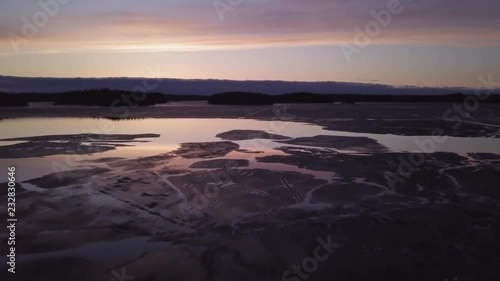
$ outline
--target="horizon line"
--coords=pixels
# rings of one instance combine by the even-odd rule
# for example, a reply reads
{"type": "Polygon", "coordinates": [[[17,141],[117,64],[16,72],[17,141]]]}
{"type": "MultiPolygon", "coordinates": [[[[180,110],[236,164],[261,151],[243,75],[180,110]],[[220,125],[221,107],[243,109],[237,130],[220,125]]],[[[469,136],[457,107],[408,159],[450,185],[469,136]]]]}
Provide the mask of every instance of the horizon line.
{"type": "Polygon", "coordinates": [[[401,88],[428,89],[452,89],[473,90],[473,87],[455,86],[428,86],[406,85],[393,85],[389,84],[364,82],[325,80],[310,81],[296,80],[263,80],[249,79],[245,80],[229,79],[207,78],[185,78],[163,77],[126,76],[117,76],[95,77],[58,77],[36,76],[26,76],[4,75],[0,74],[0,78],[30,79],[101,79],[103,80],[108,79],[125,79],[166,80],[196,81],[218,81],[241,82],[268,82],[291,83],[308,83],[312,84],[317,83],[333,83],[342,84],[365,85],[373,85],[396,88],[394,89],[401,88]]]}

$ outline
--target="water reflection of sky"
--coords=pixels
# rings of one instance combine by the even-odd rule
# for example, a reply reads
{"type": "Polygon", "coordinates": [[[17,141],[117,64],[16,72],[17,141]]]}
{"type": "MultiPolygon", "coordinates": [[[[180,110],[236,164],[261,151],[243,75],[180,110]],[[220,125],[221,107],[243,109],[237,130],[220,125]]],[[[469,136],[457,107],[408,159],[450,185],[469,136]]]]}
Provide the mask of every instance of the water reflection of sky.
{"type": "MultiPolygon", "coordinates": [[[[155,155],[172,151],[178,148],[180,143],[193,142],[202,142],[221,141],[215,136],[220,133],[232,130],[259,130],[291,137],[307,137],[321,135],[364,137],[372,138],[393,151],[400,151],[421,152],[415,140],[423,141],[430,138],[425,136],[402,136],[332,131],[325,130],[319,126],[304,123],[273,121],[262,121],[246,119],[142,119],[113,121],[105,119],[79,118],[26,118],[22,119],[9,119],[0,121],[0,131],[3,139],[22,137],[50,135],[95,133],[96,134],[143,134],[150,133],[161,134],[158,138],[139,139],[149,142],[130,142],[134,146],[124,147],[119,147],[115,150],[89,155],[82,155],[80,159],[84,161],[98,158],[113,157],[135,158],[155,155]]],[[[436,151],[451,152],[462,154],[470,152],[488,152],[500,154],[500,139],[490,138],[474,138],[448,137],[446,141],[440,144],[433,142],[436,146],[436,151]]],[[[18,177],[26,179],[53,172],[53,168],[49,163],[56,161],[64,164],[68,155],[57,155],[35,158],[13,159],[0,159],[0,165],[5,166],[21,166],[27,168],[19,169],[18,177]]],[[[237,141],[241,148],[253,151],[261,151],[265,153],[259,155],[239,153],[236,158],[253,160],[255,156],[274,155],[283,153],[274,149],[285,145],[268,140],[237,141]]],[[[0,145],[10,145],[16,143],[11,141],[5,142],[0,141],[0,145]]],[[[83,161],[78,167],[83,167],[87,164],[83,161]]],[[[236,155],[228,155],[227,158],[234,158],[236,155]]]]}

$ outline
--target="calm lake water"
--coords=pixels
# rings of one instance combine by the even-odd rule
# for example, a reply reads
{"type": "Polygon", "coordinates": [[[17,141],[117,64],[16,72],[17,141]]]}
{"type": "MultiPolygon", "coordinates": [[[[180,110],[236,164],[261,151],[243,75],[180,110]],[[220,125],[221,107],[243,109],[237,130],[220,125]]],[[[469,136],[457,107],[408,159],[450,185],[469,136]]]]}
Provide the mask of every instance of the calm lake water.
{"type": "MultiPolygon", "coordinates": [[[[169,152],[178,148],[181,143],[192,142],[206,142],[221,141],[215,135],[232,130],[259,130],[290,137],[310,137],[319,135],[365,137],[371,138],[395,152],[421,152],[415,141],[429,139],[429,136],[403,136],[335,131],[325,130],[320,126],[303,123],[278,121],[263,121],[243,119],[141,119],[112,121],[107,119],[83,118],[25,118],[23,119],[8,119],[0,121],[1,139],[24,137],[52,135],[93,133],[98,134],[160,134],[160,137],[139,139],[140,142],[130,142],[134,146],[120,147],[111,151],[82,156],[82,161],[108,157],[118,157],[135,158],[156,155],[169,152]]],[[[443,144],[436,144],[436,152],[453,152],[463,155],[483,152],[500,154],[500,139],[490,138],[475,138],[449,137],[443,144]]],[[[19,159],[0,159],[0,165],[5,166],[18,166],[20,180],[24,180],[54,172],[52,168],[48,163],[55,161],[63,161],[66,155],[51,156],[19,159]]],[[[235,141],[244,149],[252,151],[262,151],[265,155],[284,154],[274,148],[282,146],[291,146],[268,140],[251,140],[249,141],[235,141]]],[[[264,163],[253,162],[261,168],[289,169],[278,165],[269,167],[264,163]]],[[[234,158],[251,157],[246,153],[232,153],[225,158],[234,158]]],[[[11,145],[19,142],[7,141],[0,141],[0,145],[11,145]]],[[[321,179],[326,175],[316,175],[321,179]]],[[[356,153],[351,151],[340,151],[348,153],[356,153]]]]}

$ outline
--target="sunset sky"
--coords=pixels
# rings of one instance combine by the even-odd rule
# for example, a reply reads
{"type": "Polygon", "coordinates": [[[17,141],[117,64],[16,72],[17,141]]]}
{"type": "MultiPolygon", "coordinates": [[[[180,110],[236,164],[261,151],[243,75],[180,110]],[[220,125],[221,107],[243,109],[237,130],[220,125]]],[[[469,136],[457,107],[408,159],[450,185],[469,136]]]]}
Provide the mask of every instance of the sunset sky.
{"type": "Polygon", "coordinates": [[[393,13],[386,27],[381,27],[379,34],[370,38],[371,42],[347,59],[341,46],[355,45],[356,28],[364,30],[367,23],[374,20],[372,13],[387,9],[394,0],[245,0],[235,7],[229,7],[238,0],[144,0],[59,0],[17,0],[3,3],[0,12],[0,75],[39,77],[143,77],[148,75],[147,68],[159,66],[165,77],[178,78],[313,81],[336,81],[424,86],[454,86],[475,87],[479,75],[500,77],[500,0],[401,0],[397,13],[393,13]],[[39,3],[59,3],[45,9],[39,3]],[[35,33],[27,26],[35,24],[35,33]]]}

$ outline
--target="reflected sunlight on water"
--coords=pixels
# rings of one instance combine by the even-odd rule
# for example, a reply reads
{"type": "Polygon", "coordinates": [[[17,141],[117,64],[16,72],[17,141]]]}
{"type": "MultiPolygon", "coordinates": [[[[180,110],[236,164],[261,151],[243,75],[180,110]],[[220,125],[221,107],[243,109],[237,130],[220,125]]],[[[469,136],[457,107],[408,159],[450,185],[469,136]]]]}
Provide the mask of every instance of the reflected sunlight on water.
{"type": "MultiPolygon", "coordinates": [[[[150,133],[159,134],[159,138],[141,138],[133,142],[126,143],[133,146],[118,147],[113,150],[81,156],[78,168],[88,166],[87,160],[110,157],[135,158],[151,156],[170,152],[176,150],[181,143],[192,142],[212,142],[222,140],[215,136],[220,133],[232,130],[260,130],[293,138],[298,137],[310,137],[318,135],[361,137],[366,137],[374,139],[394,152],[406,151],[413,152],[420,151],[414,140],[424,140],[430,138],[423,136],[404,136],[334,131],[325,130],[319,126],[305,123],[266,121],[243,119],[140,119],[112,121],[105,119],[79,118],[27,118],[23,119],[10,119],[0,121],[0,129],[3,139],[34,136],[77,134],[93,133],[98,134],[146,134],[150,133]]],[[[252,140],[248,141],[234,141],[244,149],[255,152],[259,151],[263,153],[231,153],[224,157],[228,159],[248,159],[253,167],[258,168],[297,171],[298,167],[288,167],[288,165],[274,166],[255,161],[255,157],[284,154],[274,148],[295,145],[284,144],[269,140],[252,140]]],[[[500,154],[500,139],[486,138],[449,137],[445,142],[436,146],[436,151],[453,152],[464,155],[469,152],[487,152],[500,154]]],[[[50,163],[57,161],[64,163],[69,155],[55,155],[44,157],[13,159],[0,159],[1,165],[18,166],[20,179],[24,180],[54,172],[50,163]]],[[[21,142],[17,141],[0,141],[0,146],[12,145],[21,142]]],[[[316,172],[315,177],[324,179],[330,176],[316,172]]],[[[345,153],[355,152],[336,150],[345,153]]]]}

